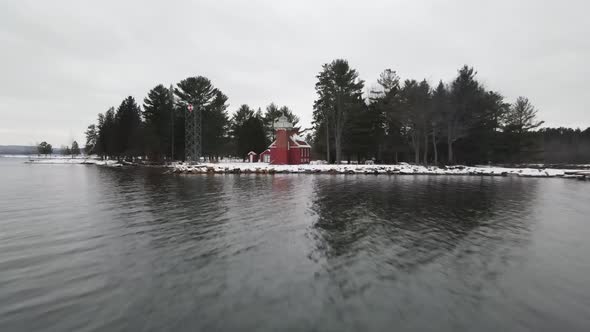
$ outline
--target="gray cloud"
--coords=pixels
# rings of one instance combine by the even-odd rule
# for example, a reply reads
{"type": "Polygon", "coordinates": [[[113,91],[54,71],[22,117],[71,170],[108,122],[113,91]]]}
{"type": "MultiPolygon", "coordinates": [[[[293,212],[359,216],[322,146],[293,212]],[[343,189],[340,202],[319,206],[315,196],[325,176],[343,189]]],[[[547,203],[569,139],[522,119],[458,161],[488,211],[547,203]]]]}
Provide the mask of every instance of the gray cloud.
{"type": "Polygon", "coordinates": [[[368,85],[374,84],[379,72],[386,68],[396,69],[403,78],[426,78],[434,83],[440,79],[451,80],[460,66],[466,64],[476,66],[480,80],[490,89],[499,91],[511,101],[520,95],[526,96],[538,107],[540,116],[551,126],[590,127],[590,113],[586,111],[584,93],[588,88],[590,42],[586,35],[590,27],[585,15],[589,6],[584,1],[544,2],[530,0],[483,2],[467,1],[180,1],[37,1],[5,0],[0,3],[0,144],[27,144],[47,140],[55,145],[68,144],[71,139],[83,140],[83,129],[110,106],[117,106],[124,97],[132,94],[140,103],[149,89],[160,83],[168,85],[191,75],[207,75],[229,98],[231,112],[244,103],[262,108],[272,101],[290,106],[308,125],[311,119],[315,77],[322,64],[340,57],[348,59],[368,85]]]}

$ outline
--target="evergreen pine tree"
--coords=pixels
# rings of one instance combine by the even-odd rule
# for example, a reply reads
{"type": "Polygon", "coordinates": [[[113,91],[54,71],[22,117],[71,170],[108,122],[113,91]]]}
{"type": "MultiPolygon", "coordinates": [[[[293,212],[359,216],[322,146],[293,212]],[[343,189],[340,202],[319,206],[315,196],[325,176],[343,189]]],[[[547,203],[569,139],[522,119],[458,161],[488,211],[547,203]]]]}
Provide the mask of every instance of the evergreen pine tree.
{"type": "Polygon", "coordinates": [[[123,100],[115,115],[115,124],[114,129],[115,133],[115,138],[114,149],[116,154],[121,157],[134,157],[142,154],[140,131],[141,127],[141,111],[134,98],[130,96],[123,100]]]}
{"type": "Polygon", "coordinates": [[[65,156],[72,155],[72,152],[69,146],[62,146],[61,149],[62,156],[63,155],[65,156]]]}
{"type": "Polygon", "coordinates": [[[358,72],[350,67],[347,61],[342,59],[337,59],[328,64],[324,64],[321,72],[317,75],[316,92],[319,98],[315,101],[314,106],[316,121],[326,121],[328,127],[331,131],[334,138],[335,152],[335,162],[339,164],[342,159],[342,147],[344,127],[351,111],[362,103],[362,90],[364,86],[364,82],[358,78],[358,72]]]}
{"type": "Polygon", "coordinates": [[[242,105],[233,116],[231,122],[231,131],[232,137],[235,142],[236,153],[240,158],[245,159],[247,154],[252,151],[259,153],[265,150],[268,144],[265,131],[264,120],[261,111],[255,112],[246,105],[242,105]]]}
{"type": "Polygon", "coordinates": [[[72,143],[71,150],[71,154],[74,156],[76,156],[80,154],[81,153],[78,142],[77,141],[73,141],[72,143]]]}
{"type": "Polygon", "coordinates": [[[86,142],[84,150],[85,150],[86,155],[91,155],[97,153],[97,138],[98,140],[97,126],[94,124],[92,124],[87,127],[86,133],[85,131],[86,138],[86,142]]]}
{"type": "Polygon", "coordinates": [[[155,160],[161,160],[164,155],[170,157],[171,149],[170,150],[171,141],[171,124],[173,108],[172,100],[170,97],[170,91],[162,85],[158,85],[149,92],[147,97],[144,99],[143,114],[145,121],[146,130],[145,134],[146,146],[146,151],[151,158],[155,160]]]}
{"type": "Polygon", "coordinates": [[[545,122],[537,120],[537,111],[533,105],[529,102],[528,98],[522,96],[517,98],[516,102],[511,106],[505,115],[504,122],[505,122],[504,129],[505,133],[511,138],[509,141],[509,151],[512,155],[516,155],[518,163],[523,161],[523,152],[532,147],[533,143],[528,134],[531,131],[541,126],[545,122]]]}
{"type": "MultiPolygon", "coordinates": [[[[212,158],[217,157],[224,153],[224,149],[228,139],[229,119],[226,111],[227,107],[227,97],[221,91],[214,87],[209,79],[201,76],[190,77],[179,82],[174,90],[174,92],[179,99],[179,104],[184,115],[187,105],[192,104],[195,110],[202,112],[201,120],[202,122],[202,149],[203,155],[212,158]]],[[[184,121],[182,125],[184,128],[184,121]]]]}

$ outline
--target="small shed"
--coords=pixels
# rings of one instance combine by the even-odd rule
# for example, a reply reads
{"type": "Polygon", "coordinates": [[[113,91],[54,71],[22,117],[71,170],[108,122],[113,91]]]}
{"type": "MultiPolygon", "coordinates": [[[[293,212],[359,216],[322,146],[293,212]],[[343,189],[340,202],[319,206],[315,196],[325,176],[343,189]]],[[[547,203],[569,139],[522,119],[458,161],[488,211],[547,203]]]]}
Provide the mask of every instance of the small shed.
{"type": "Polygon", "coordinates": [[[254,151],[250,151],[247,155],[248,158],[248,162],[252,163],[257,161],[257,157],[258,155],[254,151]]]}
{"type": "Polygon", "coordinates": [[[266,150],[260,153],[258,160],[259,162],[270,163],[271,152],[270,149],[266,149],[266,150]]]}

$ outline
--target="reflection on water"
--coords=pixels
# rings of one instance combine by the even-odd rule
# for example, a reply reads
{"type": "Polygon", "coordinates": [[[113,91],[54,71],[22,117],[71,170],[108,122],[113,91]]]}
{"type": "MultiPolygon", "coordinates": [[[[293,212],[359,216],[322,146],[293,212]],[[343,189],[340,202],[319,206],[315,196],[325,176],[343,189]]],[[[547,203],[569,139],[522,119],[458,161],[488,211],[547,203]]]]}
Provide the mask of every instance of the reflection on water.
{"type": "Polygon", "coordinates": [[[0,331],[69,331],[255,330],[336,331],[437,330],[449,331],[548,330],[584,331],[590,323],[590,275],[588,207],[590,188],[587,183],[551,179],[403,176],[252,175],[168,176],[151,169],[111,169],[73,165],[28,165],[0,160],[0,304],[0,331]]]}
{"type": "Polygon", "coordinates": [[[512,182],[493,179],[476,179],[465,177],[390,177],[383,180],[357,178],[353,186],[350,179],[335,178],[316,182],[316,196],[312,210],[318,214],[317,229],[321,237],[319,244],[328,256],[341,256],[351,252],[378,253],[377,257],[386,258],[390,265],[406,270],[428,263],[468,243],[473,251],[477,246],[511,242],[515,246],[520,241],[527,241],[529,231],[527,218],[530,214],[531,204],[536,195],[537,183],[512,182]],[[340,185],[347,185],[338,193],[333,190],[340,185]],[[391,255],[383,255],[384,248],[391,255]]]}

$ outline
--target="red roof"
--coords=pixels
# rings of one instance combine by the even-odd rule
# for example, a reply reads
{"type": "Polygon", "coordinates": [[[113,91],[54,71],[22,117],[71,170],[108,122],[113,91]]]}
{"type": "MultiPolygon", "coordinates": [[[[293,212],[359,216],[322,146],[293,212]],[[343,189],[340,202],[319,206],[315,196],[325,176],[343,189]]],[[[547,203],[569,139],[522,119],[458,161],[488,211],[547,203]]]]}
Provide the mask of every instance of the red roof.
{"type": "MultiPolygon", "coordinates": [[[[311,148],[311,146],[295,133],[292,133],[289,137],[289,148],[311,148]]],[[[270,144],[269,148],[270,148],[275,146],[276,140],[270,144]]]]}

